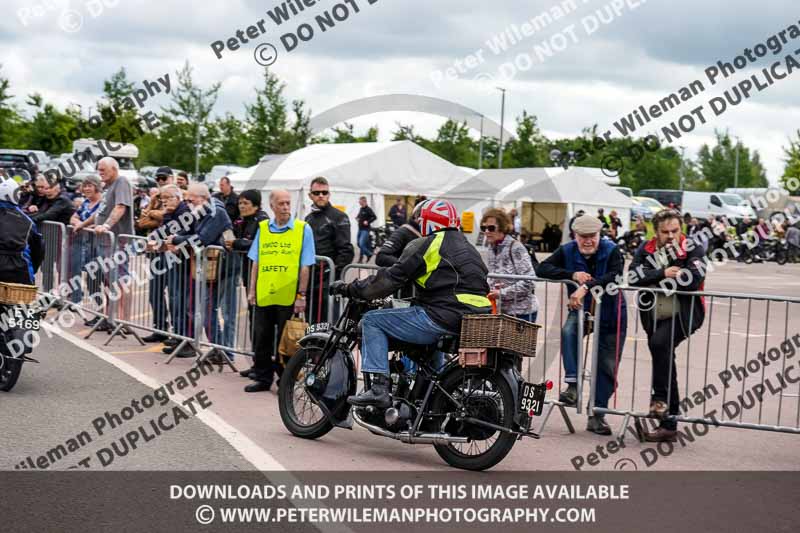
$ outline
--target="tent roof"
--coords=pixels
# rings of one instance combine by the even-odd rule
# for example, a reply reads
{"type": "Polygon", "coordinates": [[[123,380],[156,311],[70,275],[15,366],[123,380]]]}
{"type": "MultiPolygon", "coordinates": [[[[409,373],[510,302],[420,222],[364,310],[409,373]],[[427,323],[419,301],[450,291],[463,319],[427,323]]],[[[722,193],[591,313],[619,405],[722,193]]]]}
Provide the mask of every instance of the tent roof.
{"type": "Polygon", "coordinates": [[[544,168],[494,169],[482,171],[469,180],[458,185],[447,195],[456,198],[471,198],[480,199],[493,198],[499,201],[516,201],[550,203],[572,203],[593,204],[626,208],[630,208],[632,203],[629,198],[601,181],[602,172],[598,169],[583,167],[572,167],[565,171],[561,167],[544,168]]]}
{"type": "Polygon", "coordinates": [[[315,176],[327,177],[335,190],[345,192],[414,195],[418,194],[441,195],[454,185],[470,178],[470,174],[410,141],[388,142],[312,145],[283,156],[279,156],[260,162],[247,183],[248,188],[268,189],[283,188],[295,191],[306,187],[315,176]]]}

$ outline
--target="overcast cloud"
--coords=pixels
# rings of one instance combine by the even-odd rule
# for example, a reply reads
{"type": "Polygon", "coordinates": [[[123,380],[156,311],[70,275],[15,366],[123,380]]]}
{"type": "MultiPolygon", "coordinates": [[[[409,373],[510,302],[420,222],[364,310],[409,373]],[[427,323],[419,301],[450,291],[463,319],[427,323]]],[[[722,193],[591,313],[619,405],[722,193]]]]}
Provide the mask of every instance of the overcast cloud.
{"type": "MultiPolygon", "coordinates": [[[[279,2],[234,1],[216,2],[106,0],[102,13],[92,18],[89,4],[98,5],[103,0],[6,0],[0,35],[2,74],[11,78],[17,104],[24,108],[24,95],[37,91],[61,106],[76,102],[86,110],[102,94],[102,81],[123,65],[133,81],[153,79],[180,68],[188,58],[201,85],[222,81],[216,112],[241,114],[262,74],[252,55],[260,42],[274,43],[280,56],[272,68],[288,85],[288,97],[304,99],[315,113],[356,98],[391,93],[421,94],[455,101],[500,121],[500,99],[495,84],[508,87],[506,121],[511,121],[524,110],[537,115],[544,132],[553,137],[578,135],[582,128],[597,123],[603,131],[639,105],[648,106],[697,78],[709,89],[643,130],[651,133],[718,93],[708,85],[703,69],[719,60],[730,61],[744,50],[800,20],[796,1],[704,0],[628,0],[620,15],[588,36],[582,20],[611,4],[612,0],[576,0],[577,10],[497,55],[485,42],[512,24],[519,26],[561,2],[506,0],[481,1],[461,0],[378,0],[374,5],[354,0],[362,11],[287,53],[280,46],[280,35],[339,3],[335,0],[322,0],[302,15],[276,28],[265,12],[279,2]],[[226,39],[264,17],[268,33],[234,51],[224,50],[222,59],[215,58],[209,43],[226,39]],[[432,75],[481,50],[485,61],[453,81],[433,82],[432,75]],[[540,63],[532,49],[544,41],[558,44],[571,24],[578,41],[540,63]],[[535,60],[505,79],[511,68],[502,66],[520,54],[530,54],[535,60]],[[64,10],[82,14],[80,30],[65,32],[64,10]]],[[[760,152],[772,183],[783,173],[783,148],[800,125],[799,72],[719,116],[680,140],[691,155],[705,142],[711,142],[714,128],[727,129],[760,152]]],[[[387,138],[396,121],[417,124],[417,131],[430,135],[444,119],[415,113],[386,113],[353,120],[357,127],[379,124],[382,138],[387,138]]],[[[751,68],[719,84],[722,90],[800,47],[798,38],[777,56],[768,55],[751,68]]],[[[168,101],[163,95],[146,104],[154,110],[168,101]]]]}

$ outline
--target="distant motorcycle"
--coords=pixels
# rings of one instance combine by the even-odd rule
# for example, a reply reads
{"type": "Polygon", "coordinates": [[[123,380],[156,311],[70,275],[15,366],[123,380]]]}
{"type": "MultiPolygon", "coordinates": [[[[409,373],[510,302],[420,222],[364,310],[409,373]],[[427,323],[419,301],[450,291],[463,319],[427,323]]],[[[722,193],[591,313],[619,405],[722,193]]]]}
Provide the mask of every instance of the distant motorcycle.
{"type": "Polygon", "coordinates": [[[628,231],[622,236],[617,238],[616,243],[625,256],[632,258],[644,240],[645,234],[640,231],[628,231]]]}
{"type": "Polygon", "coordinates": [[[800,249],[790,246],[785,239],[780,241],[779,245],[777,246],[775,260],[780,265],[785,265],[787,262],[796,263],[800,262],[800,249]]]}

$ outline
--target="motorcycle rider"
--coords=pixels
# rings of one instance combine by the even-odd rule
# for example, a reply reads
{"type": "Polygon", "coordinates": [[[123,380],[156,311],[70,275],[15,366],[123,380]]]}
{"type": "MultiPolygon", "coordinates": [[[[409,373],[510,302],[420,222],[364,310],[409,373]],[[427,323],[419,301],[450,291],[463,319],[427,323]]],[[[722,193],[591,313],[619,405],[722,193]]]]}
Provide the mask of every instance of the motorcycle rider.
{"type": "Polygon", "coordinates": [[[378,251],[376,257],[376,265],[383,267],[390,267],[398,262],[406,246],[412,241],[422,236],[420,230],[420,214],[424,202],[420,202],[414,208],[408,222],[401,225],[390,235],[388,239],[378,251]]]}
{"type": "Polygon", "coordinates": [[[487,280],[488,271],[479,253],[460,231],[460,219],[454,206],[449,201],[436,199],[425,202],[421,209],[421,238],[414,240],[406,247],[397,263],[368,278],[348,284],[338,283],[331,287],[331,293],[369,300],[389,296],[413,280],[417,286],[415,305],[407,308],[374,310],[365,314],[362,320],[362,370],[366,376],[371,375],[371,388],[347,399],[354,406],[376,406],[387,409],[391,404],[388,352],[389,338],[421,345],[434,344],[444,335],[457,335],[460,331],[461,317],[466,314],[489,313],[492,304],[486,296],[489,291],[487,280]]]}
{"type": "Polygon", "coordinates": [[[38,270],[44,258],[44,247],[42,237],[38,231],[35,223],[19,208],[19,185],[12,179],[0,175],[0,227],[2,231],[0,235],[0,282],[15,283],[31,285],[35,284],[35,274],[38,270]]]}

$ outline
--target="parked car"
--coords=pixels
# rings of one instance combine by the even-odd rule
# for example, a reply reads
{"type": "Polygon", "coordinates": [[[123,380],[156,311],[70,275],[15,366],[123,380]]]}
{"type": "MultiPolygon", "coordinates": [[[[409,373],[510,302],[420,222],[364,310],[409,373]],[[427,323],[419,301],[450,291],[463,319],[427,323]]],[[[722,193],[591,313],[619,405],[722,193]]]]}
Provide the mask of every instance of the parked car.
{"type": "Polygon", "coordinates": [[[684,191],[663,189],[645,189],[639,191],[639,196],[652,198],[658,201],[664,206],[669,206],[671,203],[675,208],[680,209],[683,202],[684,191]]]}
{"type": "Polygon", "coordinates": [[[640,215],[647,221],[651,221],[654,215],[665,208],[659,201],[652,198],[641,196],[635,196],[631,198],[633,203],[632,210],[632,215],[635,217],[640,215]]]}
{"type": "Polygon", "coordinates": [[[35,156],[32,156],[30,151],[10,149],[0,149],[0,168],[20,168],[26,170],[30,176],[35,177],[39,169],[35,156]]]}

